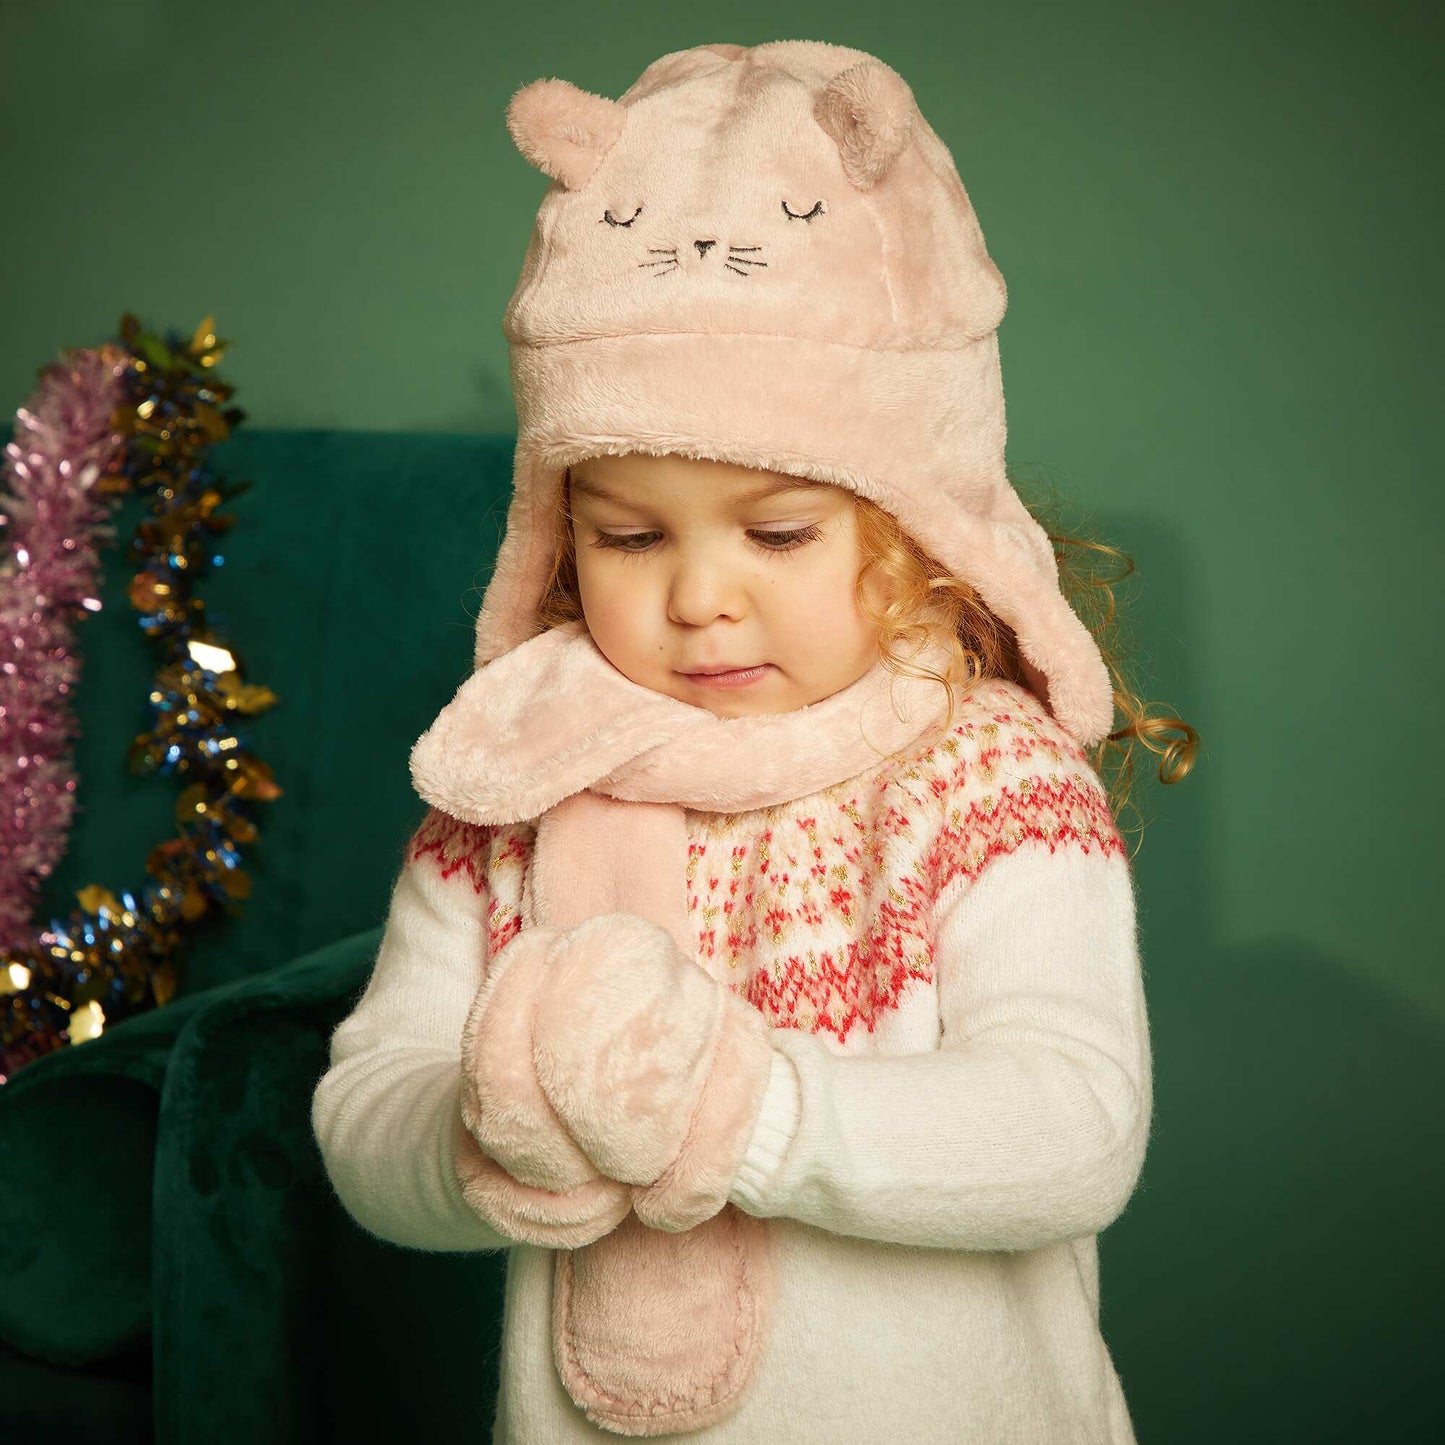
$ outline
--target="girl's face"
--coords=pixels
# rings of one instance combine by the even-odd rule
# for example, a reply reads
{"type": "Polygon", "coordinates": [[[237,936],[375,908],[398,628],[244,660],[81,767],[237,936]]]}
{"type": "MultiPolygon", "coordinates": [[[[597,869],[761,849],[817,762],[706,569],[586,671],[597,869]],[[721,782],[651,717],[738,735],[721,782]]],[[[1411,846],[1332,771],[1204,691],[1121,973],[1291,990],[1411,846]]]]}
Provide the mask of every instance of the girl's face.
{"type": "Polygon", "coordinates": [[[577,575],[586,624],[599,649],[630,681],[725,717],[792,711],[827,697],[860,678],[880,658],[876,630],[859,609],[853,590],[860,565],[852,491],[719,461],[640,454],[589,458],[570,467],[570,501],[577,575]],[[739,688],[712,687],[688,673],[703,668],[748,668],[767,664],[761,679],[739,688]]]}

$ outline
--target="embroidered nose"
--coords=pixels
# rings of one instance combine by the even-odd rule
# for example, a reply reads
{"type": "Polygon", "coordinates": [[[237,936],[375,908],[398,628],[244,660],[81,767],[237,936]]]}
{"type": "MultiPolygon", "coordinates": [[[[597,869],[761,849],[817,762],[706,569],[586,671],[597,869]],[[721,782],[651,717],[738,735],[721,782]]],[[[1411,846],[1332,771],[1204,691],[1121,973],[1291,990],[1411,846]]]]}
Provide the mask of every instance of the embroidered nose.
{"type": "Polygon", "coordinates": [[[717,243],[713,240],[695,240],[693,244],[698,250],[700,256],[705,256],[707,250],[717,243]]]}

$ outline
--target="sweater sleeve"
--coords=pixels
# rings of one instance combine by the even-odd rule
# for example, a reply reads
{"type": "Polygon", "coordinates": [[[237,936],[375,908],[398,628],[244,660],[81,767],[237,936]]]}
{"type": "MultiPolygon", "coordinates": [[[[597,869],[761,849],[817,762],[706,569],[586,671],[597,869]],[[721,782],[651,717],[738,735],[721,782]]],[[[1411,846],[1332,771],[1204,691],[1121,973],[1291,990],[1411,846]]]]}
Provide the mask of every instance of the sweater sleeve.
{"type": "Polygon", "coordinates": [[[775,1058],[764,1107],[731,1197],[750,1214],[790,1217],[838,1233],[903,1244],[963,1250],[1026,1250],[1102,1230],[1123,1211],[1142,1166],[1152,1106],[1148,1025],[1135,937],[1132,887],[1126,859],[1029,845],[993,861],[969,890],[957,892],[936,926],[935,957],[943,1032],[937,1052],[896,1056],[833,1054],[811,1033],[774,1029],[775,1058]]]}
{"type": "Polygon", "coordinates": [[[836,1233],[907,1245],[975,1251],[1021,1251],[1099,1232],[1122,1213],[1141,1172],[1152,1113],[1151,1053],[1130,866],[1098,779],[1068,743],[1036,719],[1011,749],[1006,719],[1002,739],[987,757],[987,790],[973,800],[961,786],[952,816],[959,825],[945,842],[933,917],[934,966],[941,1030],[937,1050],[903,1055],[838,1054],[809,1031],[773,1029],[774,1056],[762,1110],[729,1198],[750,1214],[792,1218],[836,1233]]]}
{"type": "Polygon", "coordinates": [[[371,977],[355,1009],[333,1030],[329,1066],[312,1096],[312,1127],[330,1181],[345,1210],[369,1233],[395,1244],[430,1251],[498,1250],[513,1243],[486,1224],[465,1202],[452,1164],[454,1133],[460,1118],[461,1034],[469,1008],[482,979],[487,941],[484,831],[431,812],[408,844],[371,977]]]}

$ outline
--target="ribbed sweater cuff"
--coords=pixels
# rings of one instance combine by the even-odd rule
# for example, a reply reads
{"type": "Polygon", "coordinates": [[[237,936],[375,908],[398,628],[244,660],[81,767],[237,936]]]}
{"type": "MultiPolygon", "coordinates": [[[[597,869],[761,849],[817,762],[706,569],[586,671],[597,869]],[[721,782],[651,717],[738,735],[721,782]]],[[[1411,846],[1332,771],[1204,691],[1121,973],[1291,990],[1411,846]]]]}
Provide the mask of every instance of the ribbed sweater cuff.
{"type": "Polygon", "coordinates": [[[780,1167],[797,1131],[801,1115],[801,1090],[795,1065],[787,1055],[774,1049],[761,1111],[729,1196],[732,1202],[753,1215],[761,1213],[773,1178],[780,1167]]]}

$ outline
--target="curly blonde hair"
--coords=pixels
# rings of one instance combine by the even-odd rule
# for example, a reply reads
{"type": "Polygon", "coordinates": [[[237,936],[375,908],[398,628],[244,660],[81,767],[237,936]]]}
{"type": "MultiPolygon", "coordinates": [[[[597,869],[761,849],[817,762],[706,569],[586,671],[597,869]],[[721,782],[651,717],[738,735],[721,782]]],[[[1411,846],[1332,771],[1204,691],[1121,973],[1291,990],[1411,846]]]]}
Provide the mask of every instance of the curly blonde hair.
{"type": "MultiPolygon", "coordinates": [[[[854,587],[860,610],[876,627],[882,661],[895,674],[935,678],[948,692],[947,728],[951,725],[957,700],[982,678],[1001,677],[1028,688],[1014,631],[989,609],[974,587],[925,551],[887,510],[851,491],[862,561],[854,587]],[[899,654],[913,649],[929,635],[947,638],[953,653],[943,675],[917,665],[899,654]],[[866,584],[875,572],[882,582],[883,606],[873,605],[866,584]]],[[[1084,752],[1105,785],[1116,819],[1129,807],[1139,817],[1133,796],[1136,745],[1159,755],[1158,777],[1166,785],[1180,782],[1192,771],[1200,740],[1195,728],[1169,712],[1151,713],[1126,675],[1122,619],[1113,588],[1136,570],[1132,558],[1100,540],[1052,529],[1045,515],[1062,510],[1059,500],[1028,500],[1015,480],[1016,489],[1053,544],[1063,593],[1094,637],[1113,681],[1114,704],[1127,722],[1084,752]],[[1117,558],[1123,568],[1113,575],[1095,575],[1091,561],[1099,556],[1117,558]]],[[[584,617],[576,572],[569,471],[561,489],[553,562],[537,615],[545,629],[584,617]]]]}

